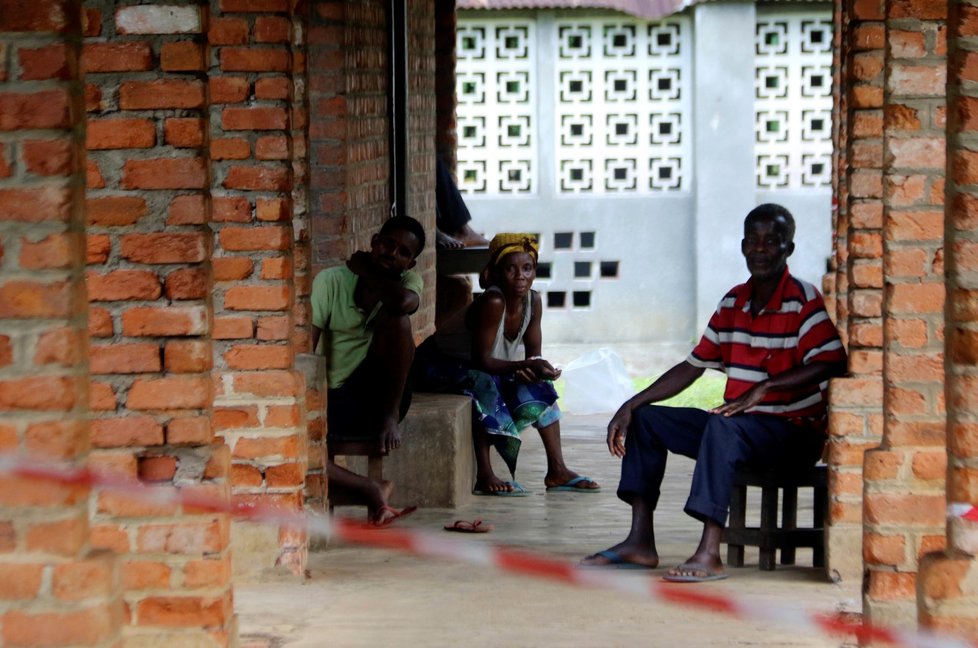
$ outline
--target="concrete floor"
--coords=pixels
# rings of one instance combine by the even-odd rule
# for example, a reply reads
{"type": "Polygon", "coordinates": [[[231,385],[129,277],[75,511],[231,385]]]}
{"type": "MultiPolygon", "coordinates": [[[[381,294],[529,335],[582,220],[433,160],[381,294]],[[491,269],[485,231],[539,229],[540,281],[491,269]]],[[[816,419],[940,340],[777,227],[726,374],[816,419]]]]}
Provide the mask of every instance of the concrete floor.
{"type": "MultiPolygon", "coordinates": [[[[310,556],[309,579],[302,583],[283,576],[235,586],[235,600],[243,647],[476,646],[546,646],[555,645],[608,646],[831,646],[850,645],[852,638],[809,636],[794,627],[739,620],[685,607],[658,603],[613,592],[579,589],[463,564],[420,559],[391,551],[336,545],[310,556]]],[[[538,435],[531,430],[525,435],[517,477],[533,495],[523,498],[476,498],[459,510],[424,509],[398,524],[436,534],[465,543],[498,543],[572,561],[613,544],[624,536],[629,511],[614,495],[620,463],[607,452],[604,439],[608,415],[564,417],[563,425],[564,452],[569,466],[602,482],[601,494],[545,494],[542,482],[546,463],[538,435]],[[440,528],[455,519],[481,518],[495,527],[491,533],[479,535],[447,534],[440,528]]],[[[859,583],[828,583],[822,571],[810,568],[810,550],[799,550],[798,566],[780,567],[772,573],[757,570],[757,555],[748,551],[746,568],[731,569],[730,579],[713,584],[676,586],[752,600],[764,607],[812,612],[859,611],[859,583]]],[[[678,456],[670,460],[656,521],[658,546],[663,567],[652,572],[614,571],[628,579],[659,579],[665,568],[681,562],[693,551],[701,526],[681,512],[689,484],[692,462],[678,456]]],[[[340,511],[362,518],[363,509],[340,511]]],[[[810,502],[800,502],[802,510],[810,509],[810,502]]]]}

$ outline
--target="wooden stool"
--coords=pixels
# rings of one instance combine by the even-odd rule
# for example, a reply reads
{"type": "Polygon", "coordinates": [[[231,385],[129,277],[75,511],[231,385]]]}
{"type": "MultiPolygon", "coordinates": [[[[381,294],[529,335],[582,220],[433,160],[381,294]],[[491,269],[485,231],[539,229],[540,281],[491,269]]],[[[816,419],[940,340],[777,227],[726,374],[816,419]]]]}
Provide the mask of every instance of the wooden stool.
{"type": "Polygon", "coordinates": [[[823,527],[827,504],[827,466],[818,465],[811,468],[791,472],[759,471],[743,467],[735,474],[730,506],[729,522],[724,532],[724,541],[728,545],[727,565],[739,567],[744,565],[744,546],[759,546],[759,569],[769,571],[775,569],[775,550],[781,549],[781,565],[795,564],[795,548],[810,546],[813,550],[813,567],[824,567],[824,542],[823,527]],[[798,488],[813,487],[814,497],[813,527],[809,528],[797,528],[797,502],[798,488]],[[745,527],[748,486],[761,488],[761,511],[759,527],[745,527]],[[781,527],[777,524],[779,489],[783,492],[781,527]]]}
{"type": "MultiPolygon", "coordinates": [[[[327,442],[329,459],[332,461],[336,456],[367,456],[367,477],[380,482],[383,478],[383,459],[388,453],[379,449],[376,441],[343,440],[339,441],[327,442]]],[[[330,492],[328,496],[330,510],[336,506],[353,505],[360,504],[351,499],[343,492],[334,494],[330,492]]]]}

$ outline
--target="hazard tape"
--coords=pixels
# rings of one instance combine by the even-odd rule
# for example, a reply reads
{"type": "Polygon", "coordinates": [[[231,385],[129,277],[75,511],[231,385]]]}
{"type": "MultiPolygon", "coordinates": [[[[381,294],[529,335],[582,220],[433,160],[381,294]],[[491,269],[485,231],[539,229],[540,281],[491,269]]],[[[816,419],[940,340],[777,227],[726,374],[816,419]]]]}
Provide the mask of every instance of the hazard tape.
{"type": "Polygon", "coordinates": [[[978,508],[971,504],[961,503],[949,503],[947,507],[947,517],[954,517],[964,519],[973,522],[978,522],[978,508]]]}
{"type": "MultiPolygon", "coordinates": [[[[754,601],[742,596],[734,598],[704,588],[672,584],[657,580],[629,578],[611,571],[583,570],[571,563],[520,550],[477,543],[468,543],[413,529],[387,528],[380,532],[375,527],[341,517],[331,518],[323,514],[291,512],[252,503],[235,503],[222,498],[177,488],[159,488],[130,479],[81,467],[16,454],[0,454],[0,474],[73,486],[110,490],[131,498],[150,503],[180,505],[204,512],[225,513],[244,520],[278,525],[345,542],[400,551],[429,558],[446,559],[576,586],[616,591],[630,595],[726,615],[742,620],[751,620],[798,628],[807,633],[854,636],[860,644],[883,643],[911,648],[977,648],[978,644],[966,640],[924,631],[905,631],[849,621],[841,614],[816,613],[754,601]]],[[[963,512],[957,516],[978,520],[978,508],[968,505],[973,513],[963,512]]]]}

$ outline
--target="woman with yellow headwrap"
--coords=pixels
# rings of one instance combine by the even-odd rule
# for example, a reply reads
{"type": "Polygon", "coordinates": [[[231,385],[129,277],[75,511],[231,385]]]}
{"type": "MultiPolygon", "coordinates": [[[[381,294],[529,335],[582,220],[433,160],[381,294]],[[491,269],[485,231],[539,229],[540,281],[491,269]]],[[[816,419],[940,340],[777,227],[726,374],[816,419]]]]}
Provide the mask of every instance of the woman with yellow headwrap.
{"type": "Polygon", "coordinates": [[[515,479],[516,462],[520,445],[519,432],[532,425],[540,431],[548,461],[548,469],[544,482],[549,491],[598,492],[597,483],[568,469],[562,455],[559,424],[560,412],[552,382],[561,373],[540,356],[542,341],[541,327],[542,301],[539,294],[531,289],[536,271],[539,244],[528,234],[506,233],[494,237],[489,245],[490,261],[480,276],[480,284],[486,289],[469,306],[452,316],[418,348],[414,368],[415,387],[420,390],[467,394],[472,398],[477,425],[473,432],[477,461],[477,477],[473,493],[479,495],[520,496],[528,494],[515,479]],[[495,447],[511,472],[512,479],[506,482],[495,475],[490,462],[489,447],[495,447]]]}

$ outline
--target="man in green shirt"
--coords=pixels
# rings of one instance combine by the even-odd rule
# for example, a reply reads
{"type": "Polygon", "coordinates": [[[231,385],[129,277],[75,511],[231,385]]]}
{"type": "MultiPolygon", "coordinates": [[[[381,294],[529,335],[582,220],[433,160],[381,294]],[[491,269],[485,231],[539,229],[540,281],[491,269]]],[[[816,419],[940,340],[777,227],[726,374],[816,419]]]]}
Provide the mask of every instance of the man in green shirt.
{"type": "MultiPolygon", "coordinates": [[[[410,391],[406,384],[415,349],[409,316],[419,307],[423,283],[419,274],[412,269],[425,244],[425,233],[421,224],[411,217],[390,218],[372,238],[370,251],[356,251],[344,265],[323,270],[314,279],[311,292],[313,352],[325,355],[327,364],[327,442],[339,440],[366,440],[376,442],[380,451],[387,452],[400,446],[399,421],[403,419],[410,404],[410,391]]],[[[392,486],[389,482],[379,482],[340,467],[327,460],[328,487],[349,493],[369,507],[371,523],[384,527],[401,514],[387,504],[392,486]]]]}

